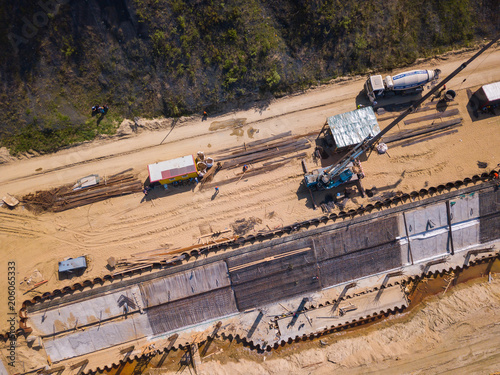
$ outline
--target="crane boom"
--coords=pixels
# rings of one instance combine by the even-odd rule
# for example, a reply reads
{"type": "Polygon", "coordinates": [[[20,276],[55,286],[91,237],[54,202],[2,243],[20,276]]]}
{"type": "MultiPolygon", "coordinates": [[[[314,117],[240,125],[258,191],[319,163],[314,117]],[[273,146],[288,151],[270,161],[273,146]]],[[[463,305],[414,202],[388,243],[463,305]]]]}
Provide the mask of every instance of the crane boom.
{"type": "Polygon", "coordinates": [[[388,132],[407,116],[417,110],[420,105],[464,69],[473,61],[496,42],[500,39],[500,34],[499,34],[470,58],[456,69],[442,81],[431,89],[429,92],[403,112],[385,128],[375,136],[369,136],[366,138],[343,157],[338,163],[323,170],[322,177],[326,176],[331,180],[340,175],[348,166],[351,163],[364,152],[371,148],[374,145],[388,132]]]}

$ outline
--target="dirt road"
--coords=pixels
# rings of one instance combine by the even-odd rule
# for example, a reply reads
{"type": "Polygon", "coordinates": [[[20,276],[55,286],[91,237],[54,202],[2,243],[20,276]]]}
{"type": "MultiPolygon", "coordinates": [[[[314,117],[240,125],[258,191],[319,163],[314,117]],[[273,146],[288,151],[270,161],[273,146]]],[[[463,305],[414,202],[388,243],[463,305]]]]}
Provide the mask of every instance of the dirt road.
{"type": "MultiPolygon", "coordinates": [[[[338,83],[319,87],[303,93],[275,100],[267,108],[233,112],[203,122],[199,116],[188,120],[174,127],[172,133],[170,128],[157,132],[147,132],[134,137],[120,140],[114,139],[97,141],[68,149],[52,154],[13,162],[0,166],[0,193],[20,194],[73,181],[90,173],[111,174],[130,168],[144,172],[147,164],[195,152],[199,149],[210,151],[242,144],[250,139],[247,134],[241,137],[232,135],[234,129],[230,128],[210,132],[210,126],[213,121],[223,121],[237,118],[246,120],[247,128],[252,127],[259,130],[255,138],[261,138],[291,130],[295,134],[302,134],[319,130],[327,117],[355,109],[354,98],[360,94],[365,78],[359,77],[338,83]]],[[[500,48],[492,48],[477,59],[447,85],[450,89],[461,90],[500,80],[500,48]]],[[[451,53],[437,59],[433,59],[416,66],[423,68],[441,68],[443,78],[474,53],[470,52],[455,55],[451,53]]]]}

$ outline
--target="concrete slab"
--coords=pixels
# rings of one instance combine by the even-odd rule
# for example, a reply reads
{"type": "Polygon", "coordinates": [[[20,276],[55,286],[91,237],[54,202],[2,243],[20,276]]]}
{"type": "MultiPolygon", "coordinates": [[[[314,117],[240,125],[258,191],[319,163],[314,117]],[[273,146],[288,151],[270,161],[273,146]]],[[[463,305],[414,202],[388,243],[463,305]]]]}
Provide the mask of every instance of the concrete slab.
{"type": "MultiPolygon", "coordinates": [[[[72,304],[40,311],[30,314],[30,324],[35,331],[41,335],[50,335],[56,333],[74,329],[78,326],[79,327],[124,315],[124,305],[127,304],[129,312],[136,311],[140,308],[137,305],[133,294],[141,298],[140,290],[138,286],[131,286],[131,287],[98,297],[80,301],[72,304]]],[[[140,300],[139,303],[144,303],[140,300]]]]}
{"type": "Polygon", "coordinates": [[[479,216],[479,195],[472,193],[458,196],[450,200],[450,208],[451,220],[452,224],[461,222],[473,219],[477,219],[479,216]]]}
{"type": "Polygon", "coordinates": [[[446,227],[448,224],[446,207],[445,203],[440,203],[413,210],[405,212],[407,228],[409,236],[422,233],[425,233],[431,230],[435,230],[439,228],[446,227]]]}
{"type": "Polygon", "coordinates": [[[435,230],[410,236],[410,242],[414,262],[416,263],[437,257],[450,252],[449,235],[448,225],[447,227],[442,227],[435,230]]]}
{"type": "Polygon", "coordinates": [[[64,336],[46,339],[44,341],[44,347],[52,362],[56,362],[97,351],[152,335],[153,333],[146,315],[136,314],[133,316],[129,316],[128,319],[110,323],[88,329],[83,331],[81,330],[64,336]]]}
{"type": "Polygon", "coordinates": [[[385,288],[378,291],[358,296],[342,301],[337,305],[330,305],[300,313],[296,317],[290,316],[278,320],[279,331],[281,340],[285,340],[309,334],[345,324],[392,309],[409,306],[402,288],[398,285],[390,287],[385,288]],[[346,312],[341,315],[340,311],[346,312]]]}
{"type": "Polygon", "coordinates": [[[455,251],[466,249],[479,243],[479,239],[480,227],[479,219],[473,219],[468,221],[457,224],[452,225],[453,244],[454,244],[455,251]]]}

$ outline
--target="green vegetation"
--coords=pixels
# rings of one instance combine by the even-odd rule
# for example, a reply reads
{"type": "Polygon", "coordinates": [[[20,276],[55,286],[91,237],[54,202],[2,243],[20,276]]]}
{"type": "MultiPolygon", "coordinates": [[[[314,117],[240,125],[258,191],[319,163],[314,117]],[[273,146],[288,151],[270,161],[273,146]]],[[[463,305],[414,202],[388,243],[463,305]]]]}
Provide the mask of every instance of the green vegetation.
{"type": "Polygon", "coordinates": [[[217,0],[134,0],[128,8],[125,2],[110,2],[105,6],[96,0],[69,2],[50,14],[46,25],[39,25],[33,35],[23,37],[23,28],[41,8],[38,2],[9,0],[0,10],[0,20],[6,27],[6,33],[0,33],[0,44],[3,52],[0,56],[0,143],[15,153],[30,151],[51,152],[72,143],[90,140],[101,134],[112,134],[123,118],[184,115],[206,109],[211,113],[224,110],[241,103],[290,93],[341,75],[364,73],[370,70],[387,70],[412,63],[415,59],[470,45],[479,39],[491,37],[500,30],[498,0],[362,0],[348,2],[337,0],[235,0],[228,2],[217,0]],[[90,106],[108,104],[111,110],[99,124],[90,115],[90,106]],[[11,39],[14,34],[22,39],[11,39]]]}

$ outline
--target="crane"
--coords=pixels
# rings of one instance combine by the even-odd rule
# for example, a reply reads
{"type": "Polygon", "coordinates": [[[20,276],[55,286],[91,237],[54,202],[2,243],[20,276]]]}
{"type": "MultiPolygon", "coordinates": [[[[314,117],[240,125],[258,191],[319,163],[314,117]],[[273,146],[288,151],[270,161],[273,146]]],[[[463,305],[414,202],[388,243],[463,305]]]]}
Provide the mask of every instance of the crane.
{"type": "Polygon", "coordinates": [[[484,46],[475,54],[465,62],[463,63],[442,81],[431,89],[429,92],[403,112],[385,128],[375,136],[368,136],[351,150],[337,163],[328,167],[319,169],[305,173],[304,178],[305,183],[308,188],[315,188],[320,190],[329,189],[336,187],[351,180],[354,176],[353,167],[355,168],[358,163],[356,159],[365,152],[370,149],[387,133],[408,115],[416,111],[419,106],[432,95],[463,70],[473,61],[500,39],[500,33],[494,39],[484,46]]]}

